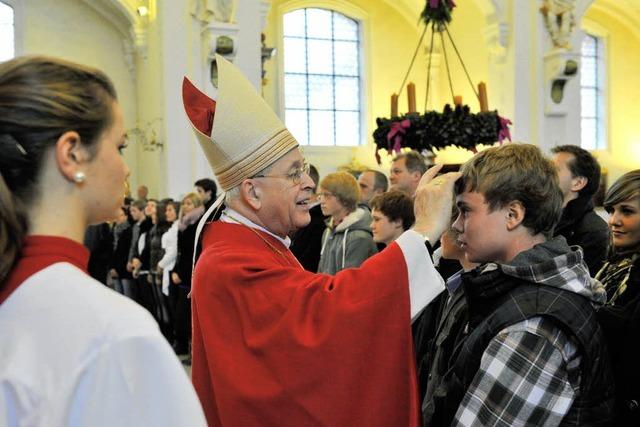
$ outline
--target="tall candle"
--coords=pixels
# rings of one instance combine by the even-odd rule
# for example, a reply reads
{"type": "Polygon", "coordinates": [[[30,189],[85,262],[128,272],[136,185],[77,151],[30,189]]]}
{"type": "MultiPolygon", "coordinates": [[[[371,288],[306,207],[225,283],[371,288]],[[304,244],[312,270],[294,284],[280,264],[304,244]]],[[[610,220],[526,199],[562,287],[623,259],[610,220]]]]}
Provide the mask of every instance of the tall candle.
{"type": "Polygon", "coordinates": [[[415,84],[411,82],[407,85],[408,107],[408,111],[409,113],[413,113],[417,111],[416,107],[415,84]]]}
{"type": "Polygon", "coordinates": [[[488,107],[488,101],[487,94],[486,85],[483,81],[478,84],[478,95],[480,106],[480,111],[482,112],[486,112],[489,110],[488,107]]]}
{"type": "Polygon", "coordinates": [[[394,93],[394,94],[391,95],[391,117],[397,117],[398,115],[398,95],[394,93]]]}

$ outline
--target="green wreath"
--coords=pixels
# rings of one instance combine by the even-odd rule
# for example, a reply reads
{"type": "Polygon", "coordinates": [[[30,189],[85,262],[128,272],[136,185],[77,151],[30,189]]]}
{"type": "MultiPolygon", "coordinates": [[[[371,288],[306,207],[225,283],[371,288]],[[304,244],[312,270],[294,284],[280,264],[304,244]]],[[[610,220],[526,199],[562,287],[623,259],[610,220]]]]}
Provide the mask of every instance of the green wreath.
{"type": "Polygon", "coordinates": [[[453,110],[448,103],[444,108],[443,112],[429,111],[423,114],[415,113],[410,113],[397,117],[376,119],[377,127],[373,134],[377,150],[397,151],[401,148],[407,147],[419,151],[440,149],[450,146],[455,146],[475,152],[477,144],[492,144],[510,136],[503,134],[508,121],[500,117],[496,111],[471,113],[468,106],[457,106],[453,110]]]}

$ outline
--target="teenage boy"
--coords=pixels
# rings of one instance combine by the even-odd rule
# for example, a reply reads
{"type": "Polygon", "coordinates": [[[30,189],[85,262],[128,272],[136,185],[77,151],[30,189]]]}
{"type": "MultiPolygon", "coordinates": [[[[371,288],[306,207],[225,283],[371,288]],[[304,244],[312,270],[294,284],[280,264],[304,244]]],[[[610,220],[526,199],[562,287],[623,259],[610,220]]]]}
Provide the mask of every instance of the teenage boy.
{"type": "Polygon", "coordinates": [[[452,226],[459,234],[458,240],[465,252],[467,261],[483,264],[462,275],[461,291],[464,295],[466,307],[455,320],[440,323],[433,348],[432,364],[423,406],[423,423],[430,426],[451,425],[591,425],[610,421],[613,395],[612,377],[602,332],[595,318],[595,307],[603,305],[606,297],[602,285],[590,277],[580,251],[572,250],[563,238],[551,238],[562,209],[563,199],[554,165],[534,145],[510,144],[480,152],[462,167],[462,176],[456,184],[456,203],[460,213],[452,226]]]}

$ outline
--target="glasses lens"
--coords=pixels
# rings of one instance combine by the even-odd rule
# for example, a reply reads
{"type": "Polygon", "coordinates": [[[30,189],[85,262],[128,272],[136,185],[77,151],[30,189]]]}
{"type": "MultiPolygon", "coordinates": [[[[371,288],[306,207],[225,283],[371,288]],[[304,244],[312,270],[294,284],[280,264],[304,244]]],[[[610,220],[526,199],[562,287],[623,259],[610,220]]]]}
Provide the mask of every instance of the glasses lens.
{"type": "Polygon", "coordinates": [[[296,185],[300,183],[304,174],[308,174],[309,172],[309,165],[305,162],[302,167],[303,168],[297,169],[291,174],[291,178],[294,184],[296,184],[296,185]]]}

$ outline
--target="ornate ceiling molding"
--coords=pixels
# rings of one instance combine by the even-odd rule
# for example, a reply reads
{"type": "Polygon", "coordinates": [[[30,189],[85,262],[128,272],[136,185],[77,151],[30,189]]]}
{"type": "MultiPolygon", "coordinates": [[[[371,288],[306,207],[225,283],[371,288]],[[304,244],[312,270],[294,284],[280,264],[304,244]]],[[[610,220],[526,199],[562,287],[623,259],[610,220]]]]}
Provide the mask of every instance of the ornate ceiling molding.
{"type": "Polygon", "coordinates": [[[629,5],[629,3],[618,0],[597,0],[592,3],[589,8],[598,13],[609,17],[617,21],[638,40],[640,40],[640,7],[629,5]]]}
{"type": "MultiPolygon", "coordinates": [[[[107,20],[122,36],[125,47],[125,55],[131,55],[131,46],[135,47],[135,50],[144,57],[146,55],[147,43],[147,18],[139,16],[135,8],[135,4],[129,0],[81,0],[86,4],[107,20]]],[[[129,59],[127,62],[132,63],[129,59]]]]}
{"type": "Polygon", "coordinates": [[[106,19],[121,33],[123,37],[132,37],[131,29],[137,25],[138,19],[136,12],[131,6],[130,4],[123,0],[83,0],[84,3],[93,9],[106,19]]]}

